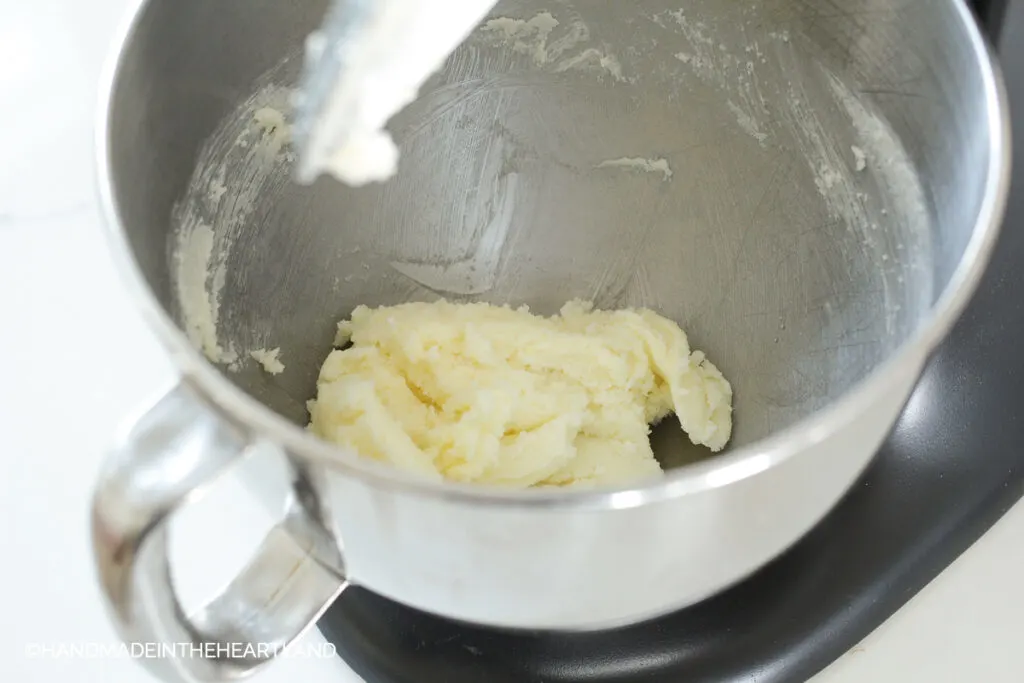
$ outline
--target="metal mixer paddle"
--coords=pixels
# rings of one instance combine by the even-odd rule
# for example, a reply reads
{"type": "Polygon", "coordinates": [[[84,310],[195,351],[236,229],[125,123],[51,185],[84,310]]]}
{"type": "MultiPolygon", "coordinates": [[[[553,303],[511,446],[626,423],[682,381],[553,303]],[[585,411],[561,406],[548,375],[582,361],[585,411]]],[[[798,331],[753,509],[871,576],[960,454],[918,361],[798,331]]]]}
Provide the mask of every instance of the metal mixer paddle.
{"type": "Polygon", "coordinates": [[[327,171],[348,184],[355,186],[388,179],[395,172],[399,153],[384,126],[392,116],[415,99],[420,87],[441,65],[491,9],[497,0],[447,0],[443,4],[412,0],[333,0],[321,25],[306,41],[304,66],[294,100],[293,136],[298,156],[296,180],[308,184],[327,171]]]}

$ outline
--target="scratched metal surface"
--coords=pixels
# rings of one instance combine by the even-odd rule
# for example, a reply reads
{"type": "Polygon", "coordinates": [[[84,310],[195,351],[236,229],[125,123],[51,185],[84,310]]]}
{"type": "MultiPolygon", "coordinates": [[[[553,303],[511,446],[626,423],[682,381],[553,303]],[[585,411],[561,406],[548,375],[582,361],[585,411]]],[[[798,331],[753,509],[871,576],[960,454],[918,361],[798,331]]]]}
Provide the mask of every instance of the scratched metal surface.
{"type": "MultiPolygon", "coordinates": [[[[749,443],[810,413],[849,388],[910,334],[945,285],[969,235],[961,216],[975,207],[981,190],[963,134],[982,109],[982,98],[970,74],[932,54],[947,14],[884,0],[735,2],[644,0],[632,3],[509,0],[463,45],[412,106],[390,124],[402,152],[399,175],[388,184],[354,190],[325,179],[307,188],[284,181],[292,170],[288,155],[254,188],[251,173],[229,176],[221,202],[253,202],[237,226],[213,225],[228,275],[219,301],[218,338],[240,351],[279,345],[288,370],[273,379],[248,362],[226,376],[299,422],[337,321],[355,307],[443,297],[528,305],[550,313],[572,297],[591,299],[600,307],[648,306],[677,320],[733,382],[736,396],[735,444],[749,443]]],[[[172,84],[191,101],[188,135],[174,143],[188,154],[252,114],[255,74],[222,85],[239,64],[263,64],[264,80],[288,87],[299,69],[296,48],[318,19],[324,5],[225,0],[215,12],[245,17],[247,37],[226,32],[226,44],[190,56],[204,67],[172,84]]],[[[201,211],[211,192],[209,167],[187,168],[177,159],[165,165],[179,212],[201,211]]],[[[678,429],[655,433],[655,452],[670,466],[697,455],[678,429]]],[[[166,258],[166,239],[136,245],[142,259],[166,258]]],[[[153,282],[173,309],[171,259],[163,282],[153,282]]],[[[230,152],[207,149],[206,164],[218,163],[230,152]]]]}

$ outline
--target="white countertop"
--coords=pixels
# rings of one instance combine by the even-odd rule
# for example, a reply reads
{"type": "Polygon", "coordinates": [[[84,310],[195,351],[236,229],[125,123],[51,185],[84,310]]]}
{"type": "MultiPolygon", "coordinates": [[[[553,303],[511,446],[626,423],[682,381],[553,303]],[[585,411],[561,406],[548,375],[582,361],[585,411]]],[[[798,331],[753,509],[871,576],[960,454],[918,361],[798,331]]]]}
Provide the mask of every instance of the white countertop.
{"type": "MultiPolygon", "coordinates": [[[[125,0],[38,0],[28,3],[3,0],[0,27],[0,150],[0,298],[5,332],[0,341],[5,366],[0,389],[0,413],[3,417],[2,539],[8,553],[2,564],[4,618],[0,622],[0,681],[143,683],[152,680],[135,661],[108,657],[59,656],[61,646],[116,643],[96,592],[88,543],[87,506],[94,474],[114,430],[175,380],[172,368],[128,301],[108,259],[93,198],[92,125],[97,74],[125,0]]],[[[1024,508],[1022,504],[895,616],[850,653],[813,680],[817,683],[903,683],[907,681],[1013,683],[1024,680],[1024,508]]],[[[264,528],[246,492],[230,481],[194,514],[216,512],[215,528],[186,519],[188,546],[175,549],[205,563],[189,562],[181,578],[186,597],[201,599],[238,564],[264,528]]],[[[359,679],[338,659],[309,657],[277,662],[259,676],[265,683],[353,683],[359,679]]],[[[316,631],[305,636],[311,643],[321,639],[316,631]]]]}

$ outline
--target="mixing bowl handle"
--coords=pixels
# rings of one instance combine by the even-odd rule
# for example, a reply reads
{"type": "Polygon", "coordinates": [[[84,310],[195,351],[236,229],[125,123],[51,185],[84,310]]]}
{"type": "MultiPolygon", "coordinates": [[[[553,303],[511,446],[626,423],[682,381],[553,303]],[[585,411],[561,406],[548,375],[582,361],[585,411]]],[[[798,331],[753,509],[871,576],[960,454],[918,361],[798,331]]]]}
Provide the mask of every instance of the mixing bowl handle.
{"type": "Polygon", "coordinates": [[[193,501],[250,452],[252,444],[243,433],[212,414],[188,389],[179,386],[164,397],[140,419],[107,460],[94,493],[91,522],[94,553],[103,593],[123,641],[146,646],[143,659],[155,674],[168,681],[215,681],[241,678],[274,657],[313,624],[346,585],[339,552],[317,492],[317,477],[303,467],[293,463],[292,495],[285,516],[268,534],[252,560],[226,590],[195,615],[185,615],[171,579],[167,523],[174,512],[193,501]]]}

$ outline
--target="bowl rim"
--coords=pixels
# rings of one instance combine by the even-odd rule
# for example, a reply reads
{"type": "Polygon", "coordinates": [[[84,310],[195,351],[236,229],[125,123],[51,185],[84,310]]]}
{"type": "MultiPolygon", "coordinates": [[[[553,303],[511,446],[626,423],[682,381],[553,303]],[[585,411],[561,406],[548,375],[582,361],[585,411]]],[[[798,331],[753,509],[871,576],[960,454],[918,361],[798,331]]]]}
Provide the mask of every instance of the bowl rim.
{"type": "Polygon", "coordinates": [[[134,304],[157,336],[180,374],[179,383],[194,391],[200,401],[237,426],[243,426],[253,441],[264,439],[333,472],[363,480],[366,484],[410,495],[492,506],[605,510],[637,507],[711,490],[761,474],[819,444],[855,420],[890,392],[890,378],[900,369],[917,363],[917,376],[927,358],[948,334],[974,295],[987,268],[1006,214],[1012,169],[1011,125],[1007,92],[998,60],[964,0],[952,0],[971,45],[984,88],[989,138],[989,154],[984,192],[971,237],[951,278],[922,323],[889,357],[828,405],[766,437],[704,460],[667,471],[664,477],[642,485],[581,489],[540,489],[510,490],[465,483],[428,481],[322,440],[270,409],[224,378],[191,343],[158,301],[135,260],[114,198],[109,141],[113,95],[126,49],[150,0],[132,0],[118,29],[101,77],[94,135],[97,191],[106,239],[119,275],[128,287],[134,304]]]}

